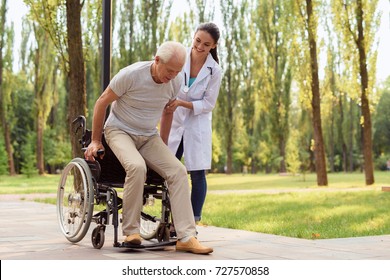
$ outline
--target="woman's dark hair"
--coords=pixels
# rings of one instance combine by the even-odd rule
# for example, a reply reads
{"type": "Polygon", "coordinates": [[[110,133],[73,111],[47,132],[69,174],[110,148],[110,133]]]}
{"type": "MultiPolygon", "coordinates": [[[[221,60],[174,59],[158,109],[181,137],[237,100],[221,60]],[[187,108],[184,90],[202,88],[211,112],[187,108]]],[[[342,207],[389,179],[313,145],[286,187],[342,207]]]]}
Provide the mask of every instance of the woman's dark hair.
{"type": "MultiPolygon", "coordinates": [[[[203,23],[198,26],[195,33],[201,30],[206,32],[209,33],[214,40],[214,43],[217,44],[220,37],[220,33],[219,29],[216,24],[215,24],[211,22],[205,22],[207,23],[203,23]]],[[[215,61],[219,64],[219,60],[217,52],[217,45],[215,48],[210,50],[210,52],[215,61]]]]}

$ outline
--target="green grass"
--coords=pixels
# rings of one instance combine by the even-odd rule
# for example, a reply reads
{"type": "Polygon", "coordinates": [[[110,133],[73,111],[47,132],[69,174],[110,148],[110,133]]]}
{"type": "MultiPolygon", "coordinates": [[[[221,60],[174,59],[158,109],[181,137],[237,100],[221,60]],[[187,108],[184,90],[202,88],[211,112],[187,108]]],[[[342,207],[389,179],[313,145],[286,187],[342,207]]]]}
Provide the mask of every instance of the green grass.
{"type": "MultiPolygon", "coordinates": [[[[317,238],[321,239],[390,234],[390,193],[380,191],[380,186],[385,185],[390,186],[390,172],[375,172],[376,185],[365,187],[364,174],[360,173],[344,174],[345,173],[328,174],[329,187],[316,187],[316,174],[308,174],[304,176],[295,176],[236,174],[231,175],[217,174],[209,174],[207,178],[209,191],[203,213],[203,224],[210,225],[308,239],[317,238]],[[259,190],[263,193],[234,193],[234,190],[259,190]],[[268,193],[271,190],[280,190],[277,194],[268,193]]],[[[0,176],[0,194],[56,193],[59,175],[47,175],[28,178],[21,176],[12,177],[0,176]]],[[[41,198],[38,202],[55,204],[55,198],[41,198]]]]}
{"type": "MultiPolygon", "coordinates": [[[[209,174],[207,177],[208,186],[209,190],[240,190],[287,189],[319,189],[316,183],[316,174],[308,174],[304,176],[287,176],[271,174],[267,175],[263,174],[248,174],[244,175],[238,174],[227,175],[223,174],[209,174]]],[[[60,175],[53,175],[35,176],[28,178],[22,175],[12,177],[6,176],[0,176],[0,194],[18,194],[41,193],[56,193],[60,175]]],[[[365,183],[364,174],[360,173],[335,173],[328,174],[329,188],[350,188],[365,187],[365,183]]],[[[390,185],[390,172],[375,172],[375,178],[376,184],[372,186],[377,187],[384,185],[390,185]]]]}
{"type": "Polygon", "coordinates": [[[300,193],[296,192],[275,194],[253,194],[237,195],[233,194],[223,195],[208,194],[204,209],[203,222],[211,225],[293,237],[309,239],[314,238],[319,238],[323,239],[373,235],[390,234],[390,193],[385,193],[378,190],[370,190],[358,192],[318,192],[300,193]]]}
{"type": "Polygon", "coordinates": [[[29,178],[23,175],[16,176],[0,176],[0,194],[20,194],[43,193],[56,193],[58,184],[59,183],[60,175],[51,175],[37,176],[33,176],[29,178]]]}
{"type": "MultiPolygon", "coordinates": [[[[290,176],[274,174],[267,175],[261,174],[255,174],[257,175],[249,174],[244,175],[238,174],[229,175],[221,174],[209,174],[207,177],[208,186],[210,190],[227,190],[246,189],[250,190],[257,189],[292,189],[296,188],[303,189],[318,189],[316,178],[316,174],[310,174],[295,176],[290,176]]],[[[328,178],[329,188],[350,188],[365,187],[365,178],[363,173],[329,173],[328,178]]],[[[390,185],[390,172],[375,172],[375,186],[380,186],[385,184],[390,185]]]]}

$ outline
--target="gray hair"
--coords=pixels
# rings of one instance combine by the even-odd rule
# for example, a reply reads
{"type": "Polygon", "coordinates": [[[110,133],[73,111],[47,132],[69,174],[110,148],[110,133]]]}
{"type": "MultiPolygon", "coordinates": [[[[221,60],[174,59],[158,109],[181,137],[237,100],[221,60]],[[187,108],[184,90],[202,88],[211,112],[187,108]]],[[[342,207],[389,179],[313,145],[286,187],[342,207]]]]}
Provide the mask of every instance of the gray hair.
{"type": "Polygon", "coordinates": [[[173,41],[168,41],[161,44],[156,53],[156,56],[158,56],[164,64],[168,62],[175,54],[177,58],[181,62],[185,63],[186,57],[186,50],[184,46],[181,43],[173,41]]]}

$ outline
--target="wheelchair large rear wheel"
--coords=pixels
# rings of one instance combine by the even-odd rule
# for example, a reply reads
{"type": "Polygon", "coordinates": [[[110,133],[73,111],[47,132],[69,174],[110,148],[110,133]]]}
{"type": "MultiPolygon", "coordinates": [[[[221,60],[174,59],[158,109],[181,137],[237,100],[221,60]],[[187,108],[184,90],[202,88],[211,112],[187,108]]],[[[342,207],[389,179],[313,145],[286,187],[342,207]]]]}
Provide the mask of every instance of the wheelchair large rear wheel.
{"type": "Polygon", "coordinates": [[[75,158],[66,166],[62,173],[57,192],[57,214],[60,227],[63,233],[68,240],[75,243],[83,239],[89,228],[93,214],[94,196],[94,187],[91,172],[87,163],[81,158],[75,158]]]}

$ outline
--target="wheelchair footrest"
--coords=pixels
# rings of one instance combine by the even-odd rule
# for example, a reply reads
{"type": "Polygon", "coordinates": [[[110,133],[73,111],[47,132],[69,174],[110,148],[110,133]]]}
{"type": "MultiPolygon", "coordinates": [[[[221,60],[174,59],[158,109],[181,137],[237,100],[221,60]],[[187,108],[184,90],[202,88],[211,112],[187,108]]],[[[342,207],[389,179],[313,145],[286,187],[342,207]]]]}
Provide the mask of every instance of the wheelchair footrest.
{"type": "Polygon", "coordinates": [[[178,240],[173,240],[173,241],[155,242],[150,242],[139,245],[128,243],[123,242],[118,246],[122,248],[139,249],[143,249],[156,248],[170,246],[175,246],[177,241],[178,240]]]}

